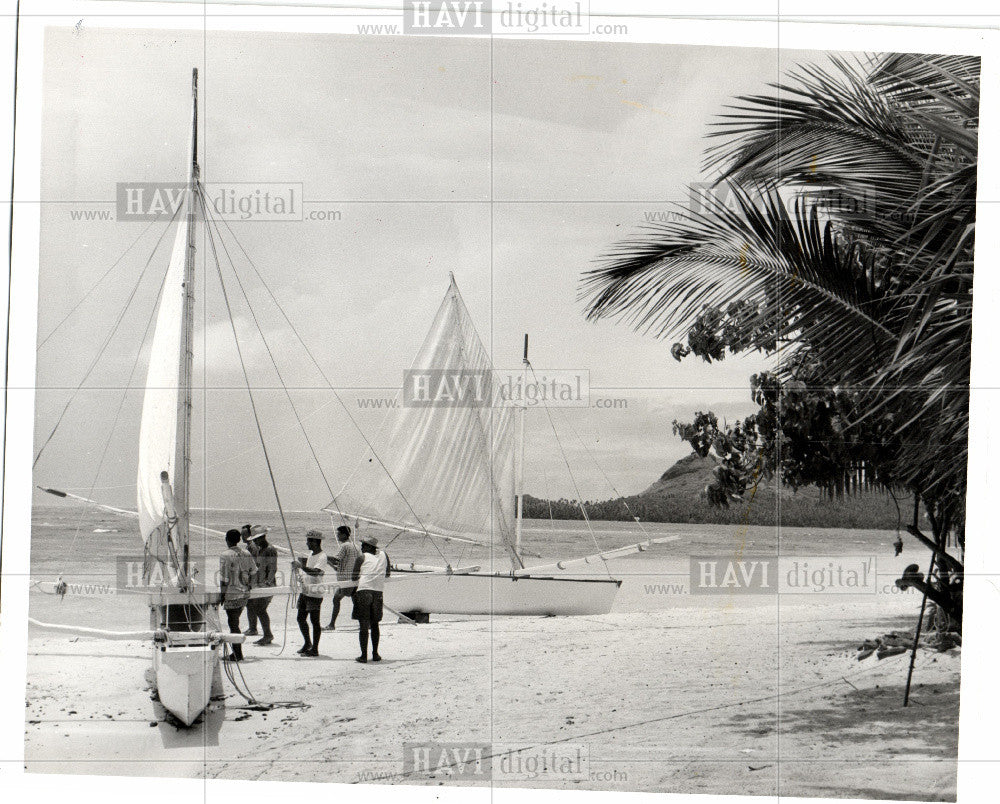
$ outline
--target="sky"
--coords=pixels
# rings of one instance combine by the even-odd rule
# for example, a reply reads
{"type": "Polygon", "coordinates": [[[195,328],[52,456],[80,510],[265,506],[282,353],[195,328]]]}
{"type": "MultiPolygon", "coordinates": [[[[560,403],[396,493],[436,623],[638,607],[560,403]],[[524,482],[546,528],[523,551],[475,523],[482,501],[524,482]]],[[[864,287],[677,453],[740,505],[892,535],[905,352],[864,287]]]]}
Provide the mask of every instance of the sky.
{"type": "MultiPolygon", "coordinates": [[[[235,319],[284,507],[315,511],[330,501],[365,452],[360,430],[373,434],[382,414],[359,406],[359,398],[391,397],[421,343],[453,272],[481,336],[499,368],[517,367],[524,333],[529,333],[535,367],[588,371],[592,398],[626,401],[560,411],[562,452],[544,415],[527,416],[525,491],[538,496],[598,499],[640,492],[690,449],[672,434],[671,423],[708,408],[729,419],[750,413],[749,376],[767,366],[760,356],[729,358],[722,363],[674,362],[666,342],[610,321],[588,322],[579,295],[581,275],[613,244],[687,197],[689,183],[703,180],[701,161],[710,122],[735,95],[760,92],[793,64],[825,61],[825,54],[751,49],[530,40],[352,36],[50,28],[45,50],[39,289],[36,450],[47,437],[134,290],[120,325],[35,467],[35,483],[69,489],[117,506],[134,504],[136,442],[146,355],[138,348],[150,320],[172,237],[165,225],[113,220],[117,182],[185,180],[192,66],[200,68],[200,154],[203,182],[301,182],[306,210],[336,210],[339,220],[233,222],[232,229],[346,404],[336,401],[244,260],[237,258],[255,312],[324,469],[318,471],[245,305],[234,299],[235,319]],[[111,220],[75,220],[86,210],[112,210],[111,220]],[[119,260],[82,305],[83,296],[119,260]]],[[[274,509],[274,500],[214,267],[198,241],[193,506],[274,509]]]]}

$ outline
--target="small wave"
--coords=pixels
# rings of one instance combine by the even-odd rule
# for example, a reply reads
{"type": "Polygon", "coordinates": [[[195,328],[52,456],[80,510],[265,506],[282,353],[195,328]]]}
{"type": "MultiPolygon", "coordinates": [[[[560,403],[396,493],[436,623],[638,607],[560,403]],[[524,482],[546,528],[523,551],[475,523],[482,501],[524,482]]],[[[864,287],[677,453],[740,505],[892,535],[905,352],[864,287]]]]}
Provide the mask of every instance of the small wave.
{"type": "Polygon", "coordinates": [[[92,531],[95,533],[115,533],[120,532],[116,529],[112,529],[96,528],[92,531]]]}

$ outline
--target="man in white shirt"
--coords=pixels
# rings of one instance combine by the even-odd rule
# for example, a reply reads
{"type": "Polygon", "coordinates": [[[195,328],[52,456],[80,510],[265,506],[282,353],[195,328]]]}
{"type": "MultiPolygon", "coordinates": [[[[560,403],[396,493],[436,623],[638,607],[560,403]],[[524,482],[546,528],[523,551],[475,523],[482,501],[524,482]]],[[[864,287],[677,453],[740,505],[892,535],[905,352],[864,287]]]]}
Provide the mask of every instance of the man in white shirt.
{"type": "Polygon", "coordinates": [[[304,640],[304,645],[297,653],[304,656],[319,657],[318,647],[322,630],[320,624],[320,609],[323,598],[322,585],[324,569],[327,565],[327,558],[322,549],[322,532],[311,529],[306,535],[306,543],[311,555],[307,557],[298,557],[292,567],[297,570],[300,586],[297,621],[304,640]],[[312,626],[312,637],[309,628],[310,622],[312,626]]]}
{"type": "Polygon", "coordinates": [[[368,663],[368,642],[370,633],[372,652],[371,657],[374,662],[382,661],[378,649],[380,636],[379,625],[383,615],[383,593],[385,578],[390,575],[388,555],[377,547],[377,540],[374,536],[368,535],[361,539],[361,556],[356,563],[357,586],[354,597],[354,610],[353,617],[359,621],[359,641],[362,654],[355,660],[361,663],[368,663]]]}

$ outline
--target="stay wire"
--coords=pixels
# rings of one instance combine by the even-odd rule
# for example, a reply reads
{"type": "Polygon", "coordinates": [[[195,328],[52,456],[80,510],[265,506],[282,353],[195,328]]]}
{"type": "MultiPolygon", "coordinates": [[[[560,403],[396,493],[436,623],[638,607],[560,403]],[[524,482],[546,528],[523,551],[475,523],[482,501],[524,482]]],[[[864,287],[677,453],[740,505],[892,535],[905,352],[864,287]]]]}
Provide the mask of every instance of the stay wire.
{"type": "MultiPolygon", "coordinates": [[[[249,296],[236,268],[235,264],[222,236],[216,220],[206,215],[206,220],[210,225],[214,224],[222,249],[226,256],[255,326],[263,344],[300,429],[325,485],[336,504],[336,497],[318,456],[306,430],[303,420],[284,380],[277,362],[250,301],[249,296]]],[[[207,206],[205,202],[203,188],[199,183],[198,187],[203,201],[203,209],[207,206]]],[[[342,523],[346,525],[347,521],[341,512],[342,523]]]]}
{"type": "MultiPolygon", "coordinates": [[[[153,306],[154,314],[150,315],[144,330],[117,409],[102,450],[94,475],[93,482],[86,496],[93,498],[97,483],[112,439],[123,409],[128,392],[131,388],[133,379],[147,338],[153,323],[156,319],[155,312],[159,305],[166,282],[168,272],[165,271],[158,290],[153,306]]],[[[89,509],[84,506],[78,519],[76,528],[68,550],[62,554],[66,557],[72,556],[85,516],[89,509]]]]}
{"type": "Polygon", "coordinates": [[[573,425],[568,416],[564,416],[564,420],[578,439],[584,450],[601,472],[612,491],[620,500],[629,514],[638,525],[645,536],[649,536],[643,525],[641,519],[634,514],[623,495],[618,491],[600,463],[589,449],[579,433],[573,425]]]}
{"type": "Polygon", "coordinates": [[[308,346],[289,317],[252,259],[240,242],[227,221],[223,220],[233,240],[237,244],[261,283],[316,369],[344,411],[348,419],[364,441],[372,455],[379,464],[419,526],[427,535],[432,536],[419,516],[412,507],[400,488],[386,465],[363,429],[354,417],[346,403],[337,391],[308,346]]]}
{"type": "MultiPolygon", "coordinates": [[[[552,416],[547,405],[542,399],[542,407],[545,412],[551,427],[562,458],[568,472],[576,494],[579,506],[588,530],[599,556],[604,564],[610,578],[612,576],[607,560],[603,557],[602,549],[593,530],[592,524],[588,515],[577,483],[557,430],[552,416]]],[[[525,362],[537,382],[537,375],[530,361],[525,362]]]]}
{"type": "MultiPolygon", "coordinates": [[[[282,525],[293,561],[297,559],[292,542],[271,462],[252,390],[235,323],[232,309],[225,283],[213,235],[210,227],[206,227],[207,239],[211,247],[229,321],[233,334],[234,340],[256,427],[282,525]]],[[[203,203],[203,211],[207,207],[203,203]]]]}
{"type": "Polygon", "coordinates": [[[129,252],[134,248],[157,221],[154,219],[126,249],[118,258],[87,291],[84,295],[41,341],[36,348],[36,352],[40,350],[84,303],[104,280],[122,261],[129,252]]]}
{"type": "Polygon", "coordinates": [[[32,468],[34,469],[47,446],[55,435],[71,405],[102,357],[121,324],[151,264],[158,248],[170,226],[180,210],[179,204],[150,254],[120,313],[92,362],[80,382],[73,391],[50,433],[39,449],[33,461],[32,468]]]}

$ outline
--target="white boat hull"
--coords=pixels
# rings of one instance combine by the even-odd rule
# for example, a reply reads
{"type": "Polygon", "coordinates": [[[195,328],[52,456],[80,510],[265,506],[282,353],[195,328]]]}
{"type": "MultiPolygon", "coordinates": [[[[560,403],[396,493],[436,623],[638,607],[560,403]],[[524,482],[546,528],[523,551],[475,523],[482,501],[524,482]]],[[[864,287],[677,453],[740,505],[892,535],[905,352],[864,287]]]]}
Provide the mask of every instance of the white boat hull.
{"type": "Polygon", "coordinates": [[[186,726],[190,726],[206,708],[210,700],[214,675],[219,659],[218,648],[210,644],[177,646],[153,643],[153,666],[158,696],[162,705],[186,726]]]}
{"type": "Polygon", "coordinates": [[[396,568],[384,591],[385,605],[399,612],[419,612],[443,614],[523,616],[559,615],[563,616],[598,615],[610,612],[622,581],[611,579],[581,579],[550,577],[513,577],[509,574],[467,573],[450,575],[396,568]]]}

